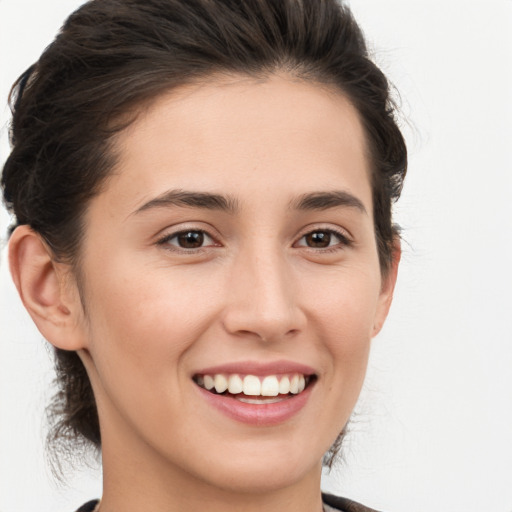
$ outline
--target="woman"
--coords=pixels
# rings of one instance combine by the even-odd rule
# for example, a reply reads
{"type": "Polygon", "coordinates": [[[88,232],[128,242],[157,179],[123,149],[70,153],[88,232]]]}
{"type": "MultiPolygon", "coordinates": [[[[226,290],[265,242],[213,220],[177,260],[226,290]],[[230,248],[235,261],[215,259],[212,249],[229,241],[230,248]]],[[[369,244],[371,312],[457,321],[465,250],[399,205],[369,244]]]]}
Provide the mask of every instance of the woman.
{"type": "Polygon", "coordinates": [[[16,218],[9,249],[11,272],[22,301],[42,334],[54,346],[60,391],[53,404],[53,439],[85,440],[102,453],[104,480],[103,499],[84,505],[83,511],[262,510],[275,511],[370,510],[347,500],[320,495],[321,462],[331,463],[363,383],[371,338],[381,330],[391,302],[400,254],[399,237],[392,223],[391,204],[399,196],[406,168],[406,147],[394,119],[386,78],[367,57],[364,40],[348,9],[331,0],[252,0],[241,2],[213,0],[98,0],[87,3],[71,16],[54,42],[13,88],[12,152],[1,175],[5,202],[16,218]]]}

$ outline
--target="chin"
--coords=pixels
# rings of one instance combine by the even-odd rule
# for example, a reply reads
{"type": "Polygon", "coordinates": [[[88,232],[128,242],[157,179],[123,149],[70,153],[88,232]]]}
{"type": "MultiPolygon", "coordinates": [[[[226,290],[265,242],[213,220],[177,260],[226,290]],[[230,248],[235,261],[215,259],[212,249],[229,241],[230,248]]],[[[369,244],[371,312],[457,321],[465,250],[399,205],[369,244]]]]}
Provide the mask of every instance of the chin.
{"type": "Polygon", "coordinates": [[[208,477],[214,486],[228,491],[240,493],[269,493],[292,486],[302,481],[306,478],[319,478],[324,453],[321,449],[313,451],[310,447],[292,445],[282,446],[275,442],[255,442],[251,450],[246,446],[241,450],[229,450],[229,459],[224,455],[221,463],[217,463],[216,471],[210,471],[208,477]],[[318,450],[317,456],[312,455],[318,450]]]}

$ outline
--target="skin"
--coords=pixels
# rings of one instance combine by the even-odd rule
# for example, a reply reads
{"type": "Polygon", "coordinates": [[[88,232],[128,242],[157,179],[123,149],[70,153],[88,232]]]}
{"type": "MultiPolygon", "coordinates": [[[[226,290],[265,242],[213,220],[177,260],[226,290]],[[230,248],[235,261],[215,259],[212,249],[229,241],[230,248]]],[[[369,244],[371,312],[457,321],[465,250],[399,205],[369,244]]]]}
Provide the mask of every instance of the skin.
{"type": "Polygon", "coordinates": [[[398,246],[390,272],[381,275],[375,238],[369,170],[363,130],[356,111],[341,93],[276,74],[260,82],[239,76],[181,88],[153,101],[117,139],[118,165],[101,193],[90,202],[81,257],[82,292],[67,265],[55,262],[40,237],[24,225],[14,232],[10,246],[11,271],[23,301],[44,336],[57,347],[78,351],[90,376],[98,406],[103,444],[104,491],[100,512],[150,510],[154,512],[211,510],[321,511],[320,480],[322,457],[348,420],[362,386],[372,337],[380,330],[390,306],[399,257],[398,246]],[[274,426],[247,425],[226,417],[203,400],[192,377],[199,369],[224,363],[246,361],[267,362],[284,359],[313,367],[318,377],[306,406],[291,419],[274,426]],[[228,196],[236,208],[229,210],[171,204],[160,199],[171,189],[228,196]],[[305,194],[335,191],[356,199],[352,203],[313,209],[295,208],[305,194]],[[200,249],[183,249],[174,235],[181,230],[208,232],[200,249]],[[331,237],[327,247],[311,247],[311,232],[331,237]]]}

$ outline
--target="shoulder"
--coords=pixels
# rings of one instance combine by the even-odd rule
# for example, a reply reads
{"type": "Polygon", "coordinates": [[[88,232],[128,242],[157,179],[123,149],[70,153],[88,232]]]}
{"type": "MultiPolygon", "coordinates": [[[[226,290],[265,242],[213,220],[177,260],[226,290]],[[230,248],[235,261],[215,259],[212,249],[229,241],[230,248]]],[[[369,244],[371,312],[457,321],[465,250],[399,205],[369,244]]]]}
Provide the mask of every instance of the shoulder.
{"type": "Polygon", "coordinates": [[[324,505],[326,505],[326,512],[336,511],[343,512],[379,512],[374,509],[369,508],[346,498],[338,497],[333,495],[327,494],[322,494],[324,505]]]}
{"type": "Polygon", "coordinates": [[[93,512],[96,506],[99,502],[99,500],[91,500],[80,507],[76,512],[93,512]]]}

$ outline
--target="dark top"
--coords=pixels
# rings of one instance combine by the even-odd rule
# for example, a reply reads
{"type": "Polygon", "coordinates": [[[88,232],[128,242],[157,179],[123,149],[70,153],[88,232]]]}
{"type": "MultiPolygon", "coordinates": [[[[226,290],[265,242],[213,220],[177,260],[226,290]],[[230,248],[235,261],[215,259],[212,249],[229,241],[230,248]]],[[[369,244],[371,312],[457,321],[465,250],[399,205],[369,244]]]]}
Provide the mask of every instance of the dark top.
{"type": "Polygon", "coordinates": [[[343,512],[379,512],[374,509],[372,509],[353,501],[346,498],[339,497],[332,495],[323,493],[322,495],[324,504],[331,507],[336,510],[343,512]]]}
{"type": "Polygon", "coordinates": [[[99,500],[93,500],[88,502],[79,508],[76,512],[92,512],[97,504],[98,504],[99,500]]]}
{"type": "MultiPolygon", "coordinates": [[[[378,512],[373,509],[371,509],[348,499],[335,496],[327,494],[322,495],[324,504],[338,511],[343,512],[378,512]]],[[[88,502],[78,509],[76,512],[92,512],[97,504],[99,500],[93,500],[88,502]]]]}

